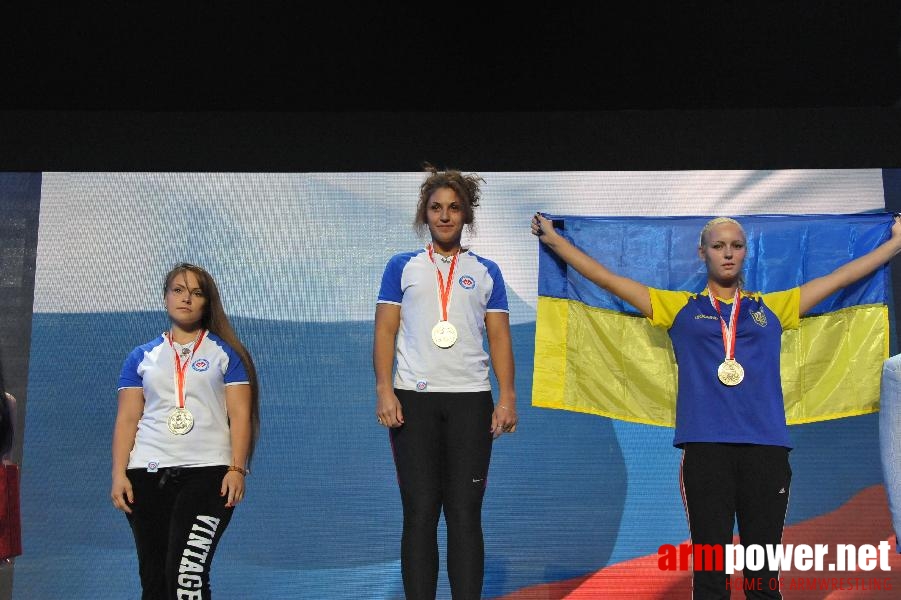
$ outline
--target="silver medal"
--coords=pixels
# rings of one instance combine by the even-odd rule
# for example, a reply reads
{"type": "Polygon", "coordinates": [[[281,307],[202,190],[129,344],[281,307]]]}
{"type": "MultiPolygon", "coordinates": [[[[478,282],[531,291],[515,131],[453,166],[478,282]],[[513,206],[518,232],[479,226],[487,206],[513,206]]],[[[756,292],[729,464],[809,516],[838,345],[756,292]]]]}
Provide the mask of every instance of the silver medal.
{"type": "Polygon", "coordinates": [[[193,416],[189,410],[185,408],[177,407],[170,412],[167,419],[167,426],[170,432],[175,435],[182,435],[186,434],[193,428],[194,420],[193,416]]]}
{"type": "Polygon", "coordinates": [[[438,347],[446,349],[454,345],[458,337],[457,331],[454,325],[447,321],[440,321],[432,328],[432,340],[438,347]]]}

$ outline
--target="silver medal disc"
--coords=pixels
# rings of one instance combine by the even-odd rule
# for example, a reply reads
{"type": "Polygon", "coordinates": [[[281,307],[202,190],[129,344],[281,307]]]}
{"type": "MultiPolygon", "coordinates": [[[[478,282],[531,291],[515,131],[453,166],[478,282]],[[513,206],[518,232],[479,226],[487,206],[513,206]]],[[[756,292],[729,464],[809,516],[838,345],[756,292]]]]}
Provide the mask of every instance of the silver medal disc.
{"type": "Polygon", "coordinates": [[[440,321],[432,328],[432,340],[439,348],[449,348],[454,345],[457,340],[458,336],[456,328],[449,321],[440,321]]]}
{"type": "Polygon", "coordinates": [[[171,433],[177,435],[183,435],[187,433],[192,429],[194,422],[193,416],[189,410],[185,408],[174,408],[169,414],[167,420],[167,426],[171,433]]]}

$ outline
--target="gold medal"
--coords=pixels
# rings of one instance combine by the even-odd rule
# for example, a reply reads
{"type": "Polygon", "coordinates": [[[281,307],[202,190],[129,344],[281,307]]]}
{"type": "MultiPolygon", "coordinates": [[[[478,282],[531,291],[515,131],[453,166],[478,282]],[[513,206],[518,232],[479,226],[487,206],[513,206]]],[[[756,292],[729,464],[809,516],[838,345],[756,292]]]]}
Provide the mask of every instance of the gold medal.
{"type": "Polygon", "coordinates": [[[734,359],[726,359],[718,366],[717,374],[720,381],[727,386],[735,386],[742,382],[744,375],[743,367],[734,359]]]}
{"type": "Polygon", "coordinates": [[[432,328],[432,340],[438,347],[446,349],[454,345],[458,337],[457,331],[454,325],[447,321],[440,321],[432,328]]]}
{"type": "Polygon", "coordinates": [[[193,416],[189,410],[185,408],[177,407],[170,412],[167,419],[167,426],[171,433],[175,435],[182,435],[186,434],[192,429],[194,422],[193,416]]]}
{"type": "Polygon", "coordinates": [[[725,323],[720,310],[719,302],[708,287],[707,289],[708,297],[720,320],[722,337],[725,354],[725,359],[719,366],[717,372],[718,378],[724,385],[735,386],[741,383],[744,377],[744,369],[734,358],[737,327],[741,304],[741,293],[740,288],[736,288],[733,300],[729,325],[725,323]]]}
{"type": "Polygon", "coordinates": [[[440,348],[445,349],[454,345],[458,338],[457,330],[448,320],[448,307],[453,286],[453,277],[459,254],[459,249],[449,261],[446,256],[441,258],[442,262],[450,262],[447,280],[445,281],[443,276],[435,261],[433,248],[430,243],[427,249],[429,258],[436,267],[437,289],[441,319],[433,328],[431,333],[433,342],[440,348]]]}

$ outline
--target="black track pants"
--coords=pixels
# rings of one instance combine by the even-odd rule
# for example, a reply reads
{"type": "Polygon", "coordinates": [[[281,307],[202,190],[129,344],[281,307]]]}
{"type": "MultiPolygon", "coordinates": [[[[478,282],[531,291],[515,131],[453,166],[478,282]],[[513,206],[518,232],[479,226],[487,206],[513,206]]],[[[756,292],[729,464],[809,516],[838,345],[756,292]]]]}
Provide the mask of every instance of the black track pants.
{"type": "Polygon", "coordinates": [[[407,600],[433,600],[436,594],[438,567],[437,526],[443,508],[447,530],[447,566],[453,600],[477,600],[481,594],[484,566],[484,548],[481,521],[482,502],[486,486],[493,438],[490,431],[493,404],[491,392],[456,393],[418,392],[395,390],[402,406],[405,425],[391,431],[391,440],[403,505],[404,519],[401,553],[402,575],[407,600]]]}
{"type": "MultiPolygon", "coordinates": [[[[778,446],[739,444],[689,443],[684,445],[681,479],[692,544],[718,544],[724,547],[732,542],[734,525],[737,519],[740,541],[746,550],[750,545],[776,545],[781,543],[792,475],[788,459],[788,449],[778,446]]],[[[703,570],[695,563],[693,577],[693,600],[730,599],[725,571],[703,570]]],[[[760,590],[746,590],[746,598],[777,599],[782,597],[778,589],[778,571],[771,571],[766,564],[763,569],[757,571],[743,570],[746,580],[761,578],[760,590]]]]}
{"type": "Polygon", "coordinates": [[[211,596],[209,581],[210,568],[216,547],[232,516],[233,508],[225,508],[226,498],[220,495],[220,488],[227,466],[179,468],[161,469],[154,474],[142,469],[129,469],[126,474],[132,483],[135,501],[128,519],[134,535],[138,557],[143,600],[209,600],[211,596]]]}

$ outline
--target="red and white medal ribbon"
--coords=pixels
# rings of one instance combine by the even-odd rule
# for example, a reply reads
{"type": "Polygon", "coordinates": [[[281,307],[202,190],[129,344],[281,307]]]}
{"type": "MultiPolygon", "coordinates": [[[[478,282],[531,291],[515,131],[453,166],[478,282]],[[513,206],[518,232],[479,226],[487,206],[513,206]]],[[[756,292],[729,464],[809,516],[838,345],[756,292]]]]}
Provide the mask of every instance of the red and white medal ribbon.
{"type": "Polygon", "coordinates": [[[726,385],[733,386],[738,384],[743,380],[744,374],[743,368],[734,358],[737,328],[737,322],[740,310],[741,298],[740,288],[736,289],[733,299],[732,308],[728,326],[722,316],[719,302],[708,286],[707,291],[708,297],[719,318],[724,349],[725,358],[718,368],[718,379],[726,385]]]}
{"type": "Polygon", "coordinates": [[[433,247],[430,243],[427,248],[429,259],[435,265],[438,288],[438,301],[440,312],[440,321],[432,328],[432,340],[439,348],[449,348],[457,341],[457,329],[448,321],[448,311],[453,285],[453,277],[459,254],[459,250],[454,255],[451,261],[446,282],[435,260],[433,247]]]}
{"type": "Polygon", "coordinates": [[[181,435],[188,433],[193,426],[193,416],[185,406],[185,379],[187,367],[206,334],[206,330],[203,329],[183,363],[175,349],[171,331],[168,336],[168,342],[173,351],[175,370],[174,374],[178,406],[171,411],[167,419],[167,426],[172,434],[181,435]]]}

